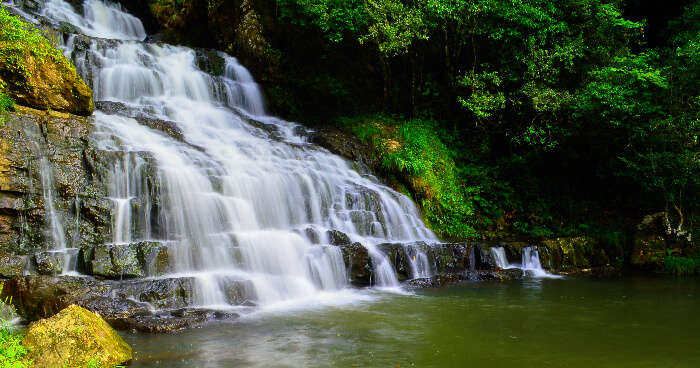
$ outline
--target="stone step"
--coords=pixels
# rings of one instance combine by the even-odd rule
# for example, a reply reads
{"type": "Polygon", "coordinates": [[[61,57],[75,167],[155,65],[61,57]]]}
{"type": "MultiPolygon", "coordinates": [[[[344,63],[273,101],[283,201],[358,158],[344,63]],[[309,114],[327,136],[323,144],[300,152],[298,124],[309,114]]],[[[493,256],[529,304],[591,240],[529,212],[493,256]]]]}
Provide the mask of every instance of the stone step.
{"type": "Polygon", "coordinates": [[[151,276],[161,276],[171,271],[170,260],[167,243],[157,241],[140,241],[142,242],[119,244],[104,244],[91,247],[84,247],[80,249],[78,266],[80,271],[90,275],[113,279],[133,278],[151,276]]]}

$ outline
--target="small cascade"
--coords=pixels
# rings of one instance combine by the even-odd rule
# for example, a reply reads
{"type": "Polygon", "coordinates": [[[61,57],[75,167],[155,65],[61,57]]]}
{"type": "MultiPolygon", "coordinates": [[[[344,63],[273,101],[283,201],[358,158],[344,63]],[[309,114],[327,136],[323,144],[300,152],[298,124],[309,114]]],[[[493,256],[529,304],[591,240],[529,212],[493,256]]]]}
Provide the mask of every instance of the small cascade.
{"type": "Polygon", "coordinates": [[[42,152],[38,143],[34,142],[39,158],[39,173],[41,178],[42,194],[48,224],[53,245],[52,252],[55,252],[57,256],[62,257],[62,274],[70,274],[75,272],[77,248],[69,248],[68,246],[61,215],[57,210],[55,206],[55,193],[53,187],[54,183],[53,174],[48,158],[42,152]]]}
{"type": "Polygon", "coordinates": [[[225,62],[224,84],[226,91],[226,101],[229,106],[237,106],[241,107],[246,111],[257,116],[262,116],[265,112],[261,90],[247,69],[238,63],[237,59],[224,54],[219,55],[224,58],[225,62]]]}
{"type": "Polygon", "coordinates": [[[492,258],[495,262],[495,266],[502,269],[506,269],[511,267],[508,263],[504,248],[502,247],[490,247],[490,251],[492,258]]]}
{"type": "Polygon", "coordinates": [[[137,18],[123,11],[120,5],[99,0],[86,0],[83,4],[83,8],[84,16],[77,14],[71,5],[65,1],[61,0],[48,0],[44,6],[41,15],[53,20],[66,22],[78,28],[81,33],[89,36],[109,39],[130,40],[141,40],[145,39],[146,35],[142,22],[137,18]]]}
{"type": "Polygon", "coordinates": [[[522,269],[530,274],[534,277],[541,278],[557,278],[561,276],[551,274],[544,270],[541,265],[540,261],[539,254],[537,247],[532,246],[530,247],[526,247],[522,249],[522,269]]]}

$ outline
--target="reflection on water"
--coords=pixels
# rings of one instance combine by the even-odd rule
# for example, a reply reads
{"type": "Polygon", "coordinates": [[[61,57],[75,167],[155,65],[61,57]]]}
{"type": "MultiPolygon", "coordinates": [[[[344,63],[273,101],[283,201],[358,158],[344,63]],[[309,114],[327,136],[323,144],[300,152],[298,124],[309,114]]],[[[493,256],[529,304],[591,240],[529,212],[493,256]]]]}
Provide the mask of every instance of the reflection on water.
{"type": "Polygon", "coordinates": [[[243,317],[231,323],[220,323],[167,335],[125,334],[126,339],[135,348],[137,360],[130,367],[352,367],[569,367],[700,367],[700,337],[694,328],[700,325],[699,281],[666,279],[610,281],[579,279],[552,280],[544,279],[508,283],[470,283],[448,288],[422,291],[418,295],[374,294],[361,303],[290,312],[270,311],[243,317]]]}

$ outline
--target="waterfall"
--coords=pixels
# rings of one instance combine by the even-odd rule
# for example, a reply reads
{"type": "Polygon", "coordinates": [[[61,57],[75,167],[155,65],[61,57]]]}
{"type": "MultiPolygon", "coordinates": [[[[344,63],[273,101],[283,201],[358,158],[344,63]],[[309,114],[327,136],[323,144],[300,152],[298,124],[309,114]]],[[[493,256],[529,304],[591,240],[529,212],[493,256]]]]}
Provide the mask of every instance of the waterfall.
{"type": "Polygon", "coordinates": [[[508,263],[504,248],[502,247],[490,247],[490,252],[493,259],[497,268],[506,269],[510,267],[508,263]]]}
{"type": "Polygon", "coordinates": [[[389,242],[403,243],[411,255],[412,277],[427,277],[433,273],[424,251],[413,243],[438,241],[435,235],[426,228],[414,203],[407,197],[354,170],[349,162],[305,141],[296,124],[266,115],[262,94],[250,73],[233,57],[220,53],[213,56],[223,59],[223,72],[212,76],[199,67],[197,51],[184,47],[144,42],[145,34],[140,21],[109,2],[85,0],[83,17],[63,0],[49,0],[41,14],[54,21],[68,21],[89,37],[68,35],[63,50],[73,57],[79,73],[92,85],[95,101],[109,101],[121,104],[126,112],[116,114],[97,110],[94,115],[95,132],[93,138],[101,150],[115,156],[108,194],[113,203],[113,243],[127,244],[145,240],[159,241],[168,245],[173,277],[193,277],[198,285],[194,303],[201,306],[226,306],[226,287],[233,280],[249,280],[260,305],[305,298],[348,288],[347,275],[340,247],[330,244],[325,231],[339,230],[366,248],[374,264],[374,281],[377,286],[398,287],[397,275],[385,254],[376,245],[389,242]],[[145,118],[170,126],[177,137],[138,123],[145,118]],[[309,228],[321,235],[316,243],[304,235],[309,228]],[[90,47],[77,48],[76,36],[86,39],[90,47]]]}
{"type": "Polygon", "coordinates": [[[54,252],[57,256],[62,258],[61,264],[62,274],[71,274],[75,272],[76,260],[74,259],[77,254],[77,248],[69,248],[68,246],[61,215],[55,207],[55,193],[53,188],[54,182],[52,169],[46,154],[42,153],[41,148],[37,142],[34,142],[37,154],[39,157],[39,172],[42,188],[42,196],[44,203],[49,230],[53,245],[51,252],[54,252]]]}
{"type": "Polygon", "coordinates": [[[522,269],[530,274],[534,277],[543,278],[559,278],[560,276],[551,274],[547,272],[542,268],[539,257],[539,253],[537,247],[532,246],[530,247],[526,247],[522,249],[522,269]]]}
{"type": "Polygon", "coordinates": [[[141,40],[145,39],[146,35],[143,25],[139,19],[123,11],[119,5],[98,0],[86,0],[83,4],[84,17],[77,14],[71,5],[63,0],[48,0],[44,6],[41,15],[53,20],[66,22],[78,28],[80,32],[88,36],[111,39],[128,40],[141,40]]]}

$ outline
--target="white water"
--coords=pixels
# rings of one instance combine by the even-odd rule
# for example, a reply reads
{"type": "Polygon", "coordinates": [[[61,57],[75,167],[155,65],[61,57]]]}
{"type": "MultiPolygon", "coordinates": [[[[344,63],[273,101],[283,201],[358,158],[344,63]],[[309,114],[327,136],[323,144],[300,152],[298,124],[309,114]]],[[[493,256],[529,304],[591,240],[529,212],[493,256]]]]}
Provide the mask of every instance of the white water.
{"type": "MultiPolygon", "coordinates": [[[[305,143],[305,138],[294,133],[298,125],[265,115],[262,95],[249,72],[234,58],[225,55],[225,73],[221,76],[210,76],[197,67],[195,51],[187,48],[133,41],[107,42],[92,39],[90,50],[75,61],[80,73],[92,82],[95,101],[120,101],[143,115],[172,122],[182,131],[186,142],[181,142],[160,132],[146,127],[129,117],[95,111],[96,139],[100,148],[116,155],[111,177],[110,197],[114,204],[113,225],[113,243],[128,243],[146,239],[167,240],[175,275],[192,275],[197,281],[196,305],[226,306],[225,285],[232,280],[251,280],[259,304],[272,305],[300,299],[311,299],[347,288],[347,274],[340,249],[329,244],[325,230],[338,229],[367,248],[375,265],[375,284],[384,287],[398,287],[396,274],[387,258],[375,245],[386,242],[437,241],[435,235],[425,227],[415,206],[408,198],[354,171],[348,162],[322,149],[305,143]],[[278,132],[278,139],[249,123],[249,118],[265,124],[278,132]],[[322,241],[315,245],[306,229],[313,229],[322,241]]],[[[50,0],[42,13],[49,18],[69,21],[87,35],[123,40],[143,40],[142,27],[114,6],[91,0],[85,2],[85,18],[78,15],[63,0],[50,0]]],[[[428,277],[431,271],[424,253],[415,247],[411,263],[414,277],[428,277]]]]}
{"type": "Polygon", "coordinates": [[[532,276],[538,278],[558,278],[562,276],[560,276],[549,273],[544,270],[541,265],[538,251],[536,247],[526,247],[522,249],[522,269],[527,272],[532,276]]]}
{"type": "Polygon", "coordinates": [[[58,255],[63,257],[62,274],[71,274],[75,272],[75,261],[72,257],[77,254],[77,249],[68,247],[62,219],[60,212],[55,208],[55,193],[53,187],[53,172],[48,159],[41,149],[38,143],[34,142],[36,151],[39,156],[39,172],[41,180],[42,190],[42,195],[46,212],[46,217],[48,222],[50,235],[53,245],[52,251],[58,255]]]}
{"type": "Polygon", "coordinates": [[[491,247],[490,250],[491,256],[495,263],[495,266],[502,269],[506,269],[511,267],[508,263],[504,248],[502,247],[491,247]]]}
{"type": "Polygon", "coordinates": [[[145,39],[146,35],[143,25],[139,19],[123,11],[119,5],[98,0],[86,0],[83,5],[83,9],[84,17],[77,14],[71,5],[62,0],[49,0],[44,6],[41,15],[53,20],[66,22],[71,24],[78,28],[82,34],[94,37],[124,40],[141,40],[145,39]]]}

